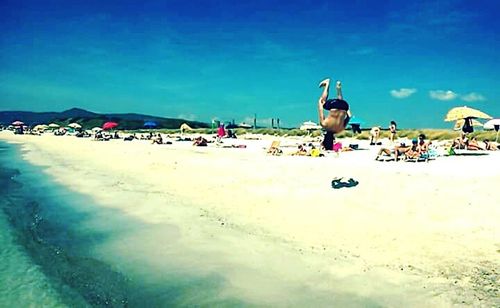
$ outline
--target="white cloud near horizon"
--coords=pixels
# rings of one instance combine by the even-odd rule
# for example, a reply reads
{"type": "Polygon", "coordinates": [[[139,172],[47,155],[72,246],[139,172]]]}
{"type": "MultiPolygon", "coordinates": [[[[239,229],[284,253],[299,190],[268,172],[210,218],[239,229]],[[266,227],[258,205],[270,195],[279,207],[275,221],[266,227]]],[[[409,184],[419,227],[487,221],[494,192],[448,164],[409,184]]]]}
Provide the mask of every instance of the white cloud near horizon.
{"type": "Polygon", "coordinates": [[[458,97],[458,94],[450,90],[445,91],[443,90],[430,90],[429,93],[430,97],[433,99],[444,101],[448,101],[453,100],[458,97]]]}
{"type": "Polygon", "coordinates": [[[402,88],[398,90],[396,90],[394,89],[390,91],[390,94],[394,97],[400,99],[406,98],[417,92],[418,91],[414,88],[402,88]]]}
{"type": "Polygon", "coordinates": [[[485,101],[487,99],[482,95],[478,93],[472,92],[471,93],[464,95],[461,96],[460,99],[467,102],[485,101]]]}

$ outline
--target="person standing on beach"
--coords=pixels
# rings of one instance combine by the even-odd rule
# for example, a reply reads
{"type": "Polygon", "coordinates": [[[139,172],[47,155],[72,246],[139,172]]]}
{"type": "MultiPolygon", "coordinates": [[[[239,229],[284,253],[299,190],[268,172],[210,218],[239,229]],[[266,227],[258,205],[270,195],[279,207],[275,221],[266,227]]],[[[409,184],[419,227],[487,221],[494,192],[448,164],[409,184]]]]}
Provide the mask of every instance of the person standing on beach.
{"type": "Polygon", "coordinates": [[[224,125],[225,124],[221,123],[218,128],[217,133],[217,141],[218,143],[222,142],[222,138],[224,138],[226,134],[224,125]]]}
{"type": "Polygon", "coordinates": [[[389,128],[390,132],[390,138],[389,138],[391,142],[394,142],[396,137],[397,127],[397,125],[395,121],[391,121],[390,124],[389,128]]]}
{"type": "Polygon", "coordinates": [[[324,79],[318,86],[324,88],[318,102],[318,112],[320,125],[326,130],[325,139],[322,143],[326,150],[332,150],[333,147],[334,135],[343,131],[346,127],[350,119],[349,105],[343,98],[341,88],[341,82],[337,80],[336,86],[337,94],[337,98],[333,99],[328,99],[330,83],[330,79],[324,79]],[[329,111],[327,117],[324,116],[324,112],[323,108],[329,111]]]}

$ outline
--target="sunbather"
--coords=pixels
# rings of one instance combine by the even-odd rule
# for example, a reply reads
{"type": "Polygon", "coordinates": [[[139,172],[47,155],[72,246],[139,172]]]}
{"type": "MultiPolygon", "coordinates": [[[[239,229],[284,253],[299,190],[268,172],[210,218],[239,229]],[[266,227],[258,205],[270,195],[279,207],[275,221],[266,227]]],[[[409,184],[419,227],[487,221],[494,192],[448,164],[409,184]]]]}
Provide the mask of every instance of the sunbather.
{"type": "Polygon", "coordinates": [[[409,150],[407,150],[404,154],[407,160],[408,159],[417,159],[420,157],[421,151],[421,150],[418,144],[418,140],[417,139],[413,139],[412,141],[412,145],[409,150]]]}
{"type": "Polygon", "coordinates": [[[297,156],[306,156],[307,154],[307,149],[303,146],[305,145],[300,144],[298,147],[297,151],[293,153],[292,154],[292,155],[297,156]]]}
{"type": "Polygon", "coordinates": [[[152,138],[152,144],[163,144],[163,140],[160,134],[157,135],[159,136],[153,137],[152,138]]]}
{"type": "Polygon", "coordinates": [[[326,149],[330,149],[330,144],[331,142],[333,145],[334,135],[343,131],[347,125],[350,119],[349,105],[343,98],[341,88],[341,82],[337,80],[336,86],[337,94],[337,98],[333,99],[328,99],[330,83],[330,79],[326,79],[321,82],[319,86],[324,88],[318,102],[318,108],[319,122],[322,127],[325,128],[326,132],[325,139],[329,142],[323,142],[326,149]],[[329,110],[329,114],[325,118],[323,109],[329,110]]]}
{"type": "Polygon", "coordinates": [[[467,148],[468,138],[466,133],[462,132],[461,135],[453,140],[452,147],[454,149],[465,149],[467,148]]]}
{"type": "Polygon", "coordinates": [[[433,143],[432,142],[430,139],[428,142],[425,141],[426,137],[424,134],[420,134],[418,137],[418,144],[422,153],[426,152],[429,150],[429,146],[433,143]]]}
{"type": "Polygon", "coordinates": [[[490,140],[486,140],[488,139],[484,140],[485,145],[485,149],[490,151],[494,151],[498,150],[498,146],[494,143],[489,141],[490,140]]]}
{"type": "Polygon", "coordinates": [[[376,160],[380,160],[381,155],[391,156],[393,154],[396,161],[398,161],[399,157],[403,156],[405,153],[411,149],[411,146],[404,144],[406,143],[402,143],[399,145],[395,146],[393,150],[391,150],[387,148],[381,148],[378,153],[376,157],[376,160]]]}
{"type": "Polygon", "coordinates": [[[200,136],[200,137],[195,138],[193,145],[194,146],[206,146],[208,145],[208,141],[204,138],[200,136]]]}
{"type": "Polygon", "coordinates": [[[466,149],[469,150],[475,151],[478,150],[485,150],[485,148],[480,145],[475,137],[466,142],[466,149]]]}

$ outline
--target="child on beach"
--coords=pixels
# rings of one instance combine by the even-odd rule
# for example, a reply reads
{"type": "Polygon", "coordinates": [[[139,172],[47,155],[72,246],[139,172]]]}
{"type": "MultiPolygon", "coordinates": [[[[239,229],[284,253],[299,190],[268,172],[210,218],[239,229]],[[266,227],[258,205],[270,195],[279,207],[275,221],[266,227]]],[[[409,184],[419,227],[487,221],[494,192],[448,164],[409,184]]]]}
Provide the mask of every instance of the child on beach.
{"type": "Polygon", "coordinates": [[[337,80],[336,86],[337,94],[337,98],[333,99],[328,99],[330,82],[330,79],[326,79],[321,82],[319,86],[324,88],[322,94],[319,99],[318,104],[319,123],[326,130],[325,141],[322,143],[326,150],[331,150],[333,146],[334,135],[343,131],[347,125],[350,119],[349,105],[343,98],[341,90],[341,82],[337,80]],[[329,111],[328,115],[325,119],[323,108],[329,111]]]}

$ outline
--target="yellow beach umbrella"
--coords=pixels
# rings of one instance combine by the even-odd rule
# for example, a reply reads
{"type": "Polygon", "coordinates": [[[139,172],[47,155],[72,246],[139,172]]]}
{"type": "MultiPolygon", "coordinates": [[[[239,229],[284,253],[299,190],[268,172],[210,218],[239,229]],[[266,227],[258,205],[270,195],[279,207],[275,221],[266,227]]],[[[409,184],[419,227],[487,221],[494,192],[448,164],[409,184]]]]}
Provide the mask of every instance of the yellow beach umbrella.
{"type": "Polygon", "coordinates": [[[464,107],[456,107],[451,109],[447,114],[445,118],[445,121],[456,121],[462,119],[469,118],[473,118],[492,119],[492,117],[483,112],[476,109],[470,108],[466,106],[462,106],[464,107]]]}
{"type": "MultiPolygon", "coordinates": [[[[464,119],[460,119],[458,120],[457,120],[454,126],[454,130],[460,130],[463,126],[465,124],[465,120],[464,119]]],[[[471,125],[473,126],[480,127],[484,125],[478,121],[474,119],[471,120],[471,125]]]]}

